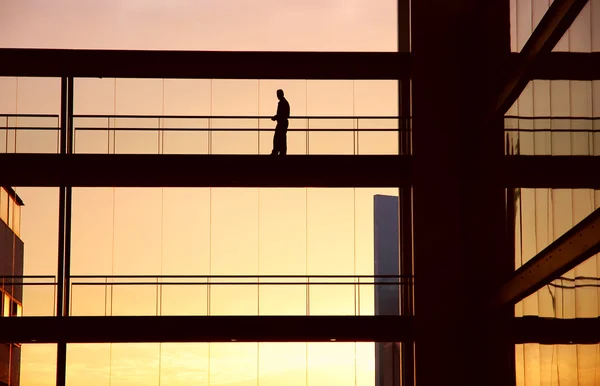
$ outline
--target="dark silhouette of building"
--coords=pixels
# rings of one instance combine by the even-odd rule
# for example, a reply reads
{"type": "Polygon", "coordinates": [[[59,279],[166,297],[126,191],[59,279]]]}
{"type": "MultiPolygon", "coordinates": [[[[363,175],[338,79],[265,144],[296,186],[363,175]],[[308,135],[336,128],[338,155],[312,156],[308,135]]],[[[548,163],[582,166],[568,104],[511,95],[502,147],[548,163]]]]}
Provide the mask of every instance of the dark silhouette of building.
{"type": "MultiPolygon", "coordinates": [[[[399,250],[399,231],[398,227],[399,209],[397,196],[374,195],[374,274],[378,276],[393,275],[398,276],[400,259],[399,250]]],[[[398,342],[376,342],[375,347],[375,386],[400,386],[400,350],[398,342]]],[[[375,286],[375,316],[390,315],[400,315],[400,287],[391,283],[399,281],[394,278],[376,278],[375,283],[381,284],[375,286]]]]}
{"type": "MultiPolygon", "coordinates": [[[[0,187],[0,233],[0,258],[1,294],[1,314],[2,318],[22,316],[22,298],[23,286],[19,284],[22,279],[10,277],[23,276],[24,243],[20,238],[20,212],[23,202],[11,187],[0,187]]],[[[18,343],[5,343],[0,345],[0,385],[20,385],[20,363],[21,349],[18,343]]]]}

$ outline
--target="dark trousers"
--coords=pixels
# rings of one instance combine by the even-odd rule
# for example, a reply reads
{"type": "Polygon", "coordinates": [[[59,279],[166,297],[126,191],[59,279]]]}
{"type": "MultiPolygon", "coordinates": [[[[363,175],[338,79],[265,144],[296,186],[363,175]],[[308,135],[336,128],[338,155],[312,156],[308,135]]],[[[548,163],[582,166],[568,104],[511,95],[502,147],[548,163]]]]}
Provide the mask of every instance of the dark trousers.
{"type": "Polygon", "coordinates": [[[273,139],[273,149],[271,155],[286,155],[287,149],[287,131],[289,123],[286,119],[285,121],[278,121],[273,139]]]}

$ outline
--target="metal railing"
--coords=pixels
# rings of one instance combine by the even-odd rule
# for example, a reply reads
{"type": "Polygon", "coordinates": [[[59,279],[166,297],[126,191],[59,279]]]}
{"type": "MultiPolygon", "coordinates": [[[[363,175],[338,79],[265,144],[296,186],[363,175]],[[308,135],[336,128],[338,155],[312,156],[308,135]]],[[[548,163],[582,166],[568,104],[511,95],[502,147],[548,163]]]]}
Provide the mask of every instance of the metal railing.
{"type": "Polygon", "coordinates": [[[600,155],[600,118],[588,117],[558,117],[540,116],[534,117],[512,116],[505,116],[505,125],[507,154],[524,155],[562,155],[595,156],[600,155]]]}
{"type": "Polygon", "coordinates": [[[71,280],[71,315],[152,315],[279,315],[375,315],[375,292],[391,294],[398,300],[401,286],[412,285],[413,277],[393,275],[72,275],[71,280]],[[135,290],[121,295],[125,300],[119,309],[116,298],[119,287],[137,287],[137,297],[135,290]],[[181,298],[165,295],[168,288],[182,287],[186,287],[179,295],[185,297],[183,302],[181,298]],[[94,291],[98,287],[103,287],[102,292],[94,291]],[[145,308],[142,304],[142,297],[146,299],[145,308]],[[90,302],[94,296],[95,306],[90,302]],[[265,309],[276,309],[281,311],[269,311],[265,309]],[[81,290],[87,286],[88,291],[81,290]]]}
{"type": "MultiPolygon", "coordinates": [[[[2,292],[6,292],[11,298],[15,298],[15,292],[21,292],[21,298],[24,301],[17,301],[25,310],[26,308],[25,300],[22,293],[25,288],[40,287],[52,287],[50,297],[51,295],[52,300],[49,307],[42,307],[38,304],[34,305],[39,308],[35,315],[41,314],[45,316],[56,316],[57,284],[56,276],[52,275],[2,275],[0,278],[2,292]]],[[[45,295],[48,296],[47,290],[45,295]]],[[[40,288],[36,288],[38,291],[40,288]]]]}
{"type": "MultiPolygon", "coordinates": [[[[270,116],[209,116],[139,115],[73,115],[74,153],[133,154],[270,154],[275,125],[270,116]]],[[[406,133],[404,141],[410,141],[409,119],[396,116],[295,116],[290,118],[288,133],[288,154],[399,154],[399,133],[406,133]]],[[[7,147],[6,152],[29,152],[26,148],[32,146],[24,143],[19,151],[17,132],[55,132],[56,147],[47,140],[46,153],[59,152],[60,130],[57,115],[39,115],[38,118],[56,118],[56,125],[52,127],[32,124],[10,124],[7,116],[5,127],[0,127],[0,131],[6,131],[7,145],[11,142],[8,138],[10,131],[15,141],[11,148],[7,147]]]]}

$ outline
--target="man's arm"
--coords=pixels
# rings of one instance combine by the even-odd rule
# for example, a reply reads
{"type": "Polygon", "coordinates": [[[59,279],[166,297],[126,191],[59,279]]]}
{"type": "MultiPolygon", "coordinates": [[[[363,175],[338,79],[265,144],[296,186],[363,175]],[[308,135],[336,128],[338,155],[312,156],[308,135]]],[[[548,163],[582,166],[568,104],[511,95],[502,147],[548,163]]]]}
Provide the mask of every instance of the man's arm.
{"type": "Polygon", "coordinates": [[[276,115],[274,115],[271,119],[272,121],[276,121],[280,115],[281,111],[281,102],[278,102],[278,105],[276,115]]]}

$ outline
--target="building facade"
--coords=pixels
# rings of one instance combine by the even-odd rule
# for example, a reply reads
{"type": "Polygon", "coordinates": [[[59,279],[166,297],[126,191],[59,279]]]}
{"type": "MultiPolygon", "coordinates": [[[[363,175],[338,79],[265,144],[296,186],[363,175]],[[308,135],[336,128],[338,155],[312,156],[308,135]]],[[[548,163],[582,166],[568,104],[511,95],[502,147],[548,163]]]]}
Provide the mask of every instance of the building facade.
{"type": "MultiPolygon", "coordinates": [[[[23,297],[23,287],[22,282],[24,258],[24,244],[20,237],[20,227],[21,209],[23,202],[11,187],[0,187],[0,240],[0,262],[1,266],[0,275],[2,279],[2,317],[22,317],[23,297]]],[[[16,343],[1,344],[0,359],[0,384],[7,385],[20,385],[20,371],[21,349],[20,344],[16,343]]]]}

